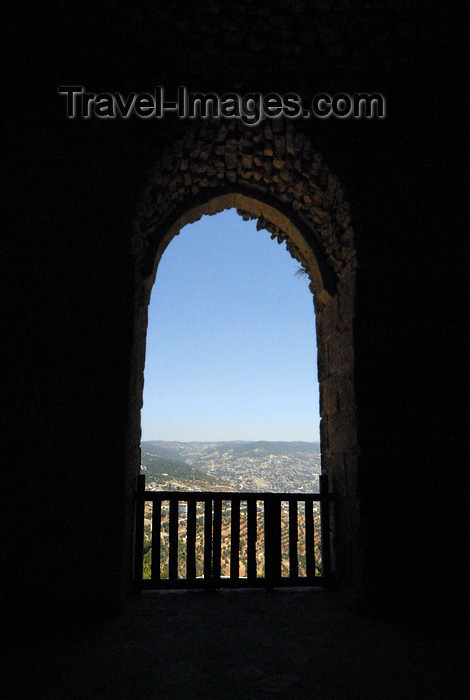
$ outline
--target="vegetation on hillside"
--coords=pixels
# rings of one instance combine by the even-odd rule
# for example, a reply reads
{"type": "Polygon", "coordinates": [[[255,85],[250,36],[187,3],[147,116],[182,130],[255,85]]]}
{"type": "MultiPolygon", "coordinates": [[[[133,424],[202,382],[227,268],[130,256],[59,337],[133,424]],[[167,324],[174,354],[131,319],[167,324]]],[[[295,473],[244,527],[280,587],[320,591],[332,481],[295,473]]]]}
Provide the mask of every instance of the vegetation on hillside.
{"type": "MultiPolygon", "coordinates": [[[[160,542],[158,547],[158,539],[154,554],[155,560],[154,564],[162,579],[167,579],[169,575],[169,511],[167,505],[163,507],[160,534],[160,542]]],[[[226,577],[230,575],[231,548],[231,522],[232,518],[230,505],[224,501],[222,511],[220,550],[221,554],[221,576],[226,577]]],[[[241,578],[247,576],[248,537],[247,506],[242,502],[240,511],[239,570],[241,578]]],[[[203,504],[197,503],[197,509],[195,553],[197,578],[203,576],[204,564],[204,515],[203,504]]],[[[297,551],[298,573],[300,577],[306,577],[306,554],[305,505],[298,505],[298,540],[297,551]]],[[[144,538],[143,579],[150,579],[152,568],[152,509],[150,503],[145,515],[144,538]]],[[[185,511],[179,515],[178,562],[178,577],[183,580],[187,575],[187,517],[185,511]]],[[[283,508],[281,512],[281,577],[290,576],[289,551],[289,509],[283,508]]],[[[258,508],[257,515],[256,569],[258,577],[265,577],[264,508],[258,508]]],[[[318,505],[313,505],[314,534],[315,568],[315,575],[322,576],[321,532],[320,527],[320,511],[318,505]]]]}
{"type": "Polygon", "coordinates": [[[184,462],[171,459],[161,456],[144,452],[142,455],[142,463],[143,471],[146,475],[146,479],[147,483],[153,480],[159,483],[163,483],[174,480],[188,480],[196,482],[213,483],[217,483],[221,480],[208,475],[184,462]]]}

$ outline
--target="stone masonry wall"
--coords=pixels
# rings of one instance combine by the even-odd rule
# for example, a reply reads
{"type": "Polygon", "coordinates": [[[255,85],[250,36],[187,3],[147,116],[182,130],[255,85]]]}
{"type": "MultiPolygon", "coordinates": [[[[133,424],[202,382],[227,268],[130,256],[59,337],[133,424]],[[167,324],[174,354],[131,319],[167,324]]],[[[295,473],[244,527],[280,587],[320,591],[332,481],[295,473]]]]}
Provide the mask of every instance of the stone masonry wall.
{"type": "Polygon", "coordinates": [[[218,124],[206,122],[166,148],[160,155],[137,218],[134,245],[137,267],[136,337],[133,402],[134,408],[134,438],[129,441],[135,455],[140,437],[136,430],[142,398],[147,308],[159,261],[168,243],[186,224],[234,206],[244,219],[257,219],[257,229],[267,229],[279,243],[285,241],[287,249],[301,264],[309,276],[316,312],[320,398],[322,466],[329,479],[336,501],[332,520],[333,562],[339,581],[357,581],[358,566],[357,543],[359,509],[356,486],[357,452],[352,333],[355,269],[355,254],[349,208],[337,178],[330,172],[321,156],[302,132],[295,132],[289,123],[274,121],[252,128],[240,127],[234,122],[218,124]]]}
{"type": "MultiPolygon", "coordinates": [[[[164,150],[158,157],[158,164],[151,176],[138,217],[135,239],[135,254],[142,265],[150,247],[150,255],[155,254],[151,243],[188,196],[207,199],[221,190],[245,189],[263,199],[269,196],[298,219],[311,234],[314,247],[321,250],[338,277],[342,277],[355,268],[355,256],[349,206],[345,199],[337,177],[329,171],[320,154],[314,151],[311,141],[302,131],[294,130],[292,123],[280,119],[267,121],[256,127],[245,127],[235,121],[213,122],[205,121],[186,132],[185,136],[164,150]]],[[[260,217],[259,228],[267,228],[278,240],[289,238],[275,223],[260,217]]],[[[306,264],[302,254],[290,240],[286,240],[288,249],[301,263],[306,264]]]]}

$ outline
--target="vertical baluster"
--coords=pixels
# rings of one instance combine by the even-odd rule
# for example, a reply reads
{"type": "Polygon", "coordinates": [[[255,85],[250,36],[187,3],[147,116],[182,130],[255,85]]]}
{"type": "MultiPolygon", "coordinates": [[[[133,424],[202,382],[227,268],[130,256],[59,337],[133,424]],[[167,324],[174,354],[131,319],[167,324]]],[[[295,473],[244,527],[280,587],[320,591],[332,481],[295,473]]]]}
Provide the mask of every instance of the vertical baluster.
{"type": "Polygon", "coordinates": [[[221,537],[222,515],[222,499],[218,497],[214,496],[213,532],[213,580],[219,580],[221,575],[221,537]]]}
{"type": "Polygon", "coordinates": [[[179,503],[178,499],[170,499],[169,531],[169,580],[174,581],[178,579],[178,509],[179,503]]]}
{"type": "Polygon", "coordinates": [[[306,558],[306,575],[308,579],[313,580],[315,576],[315,545],[314,530],[313,507],[313,500],[305,498],[305,536],[306,558]]]}
{"type": "Polygon", "coordinates": [[[232,498],[231,513],[231,549],[230,572],[230,579],[239,579],[239,556],[240,534],[240,497],[232,498]]]}
{"type": "Polygon", "coordinates": [[[134,587],[136,592],[141,591],[143,574],[143,555],[144,533],[145,495],[145,474],[140,474],[137,478],[136,503],[135,506],[135,535],[134,552],[135,556],[134,567],[134,587]]]}
{"type": "Polygon", "coordinates": [[[274,587],[280,578],[281,570],[281,500],[273,494],[266,494],[265,499],[265,558],[266,586],[270,588],[274,587]]]}
{"type": "Polygon", "coordinates": [[[298,504],[297,500],[291,498],[289,501],[289,578],[298,578],[298,504]]]}
{"type": "Polygon", "coordinates": [[[187,577],[188,581],[194,581],[196,578],[196,505],[196,499],[188,499],[187,533],[187,577]]]}
{"type": "Polygon", "coordinates": [[[205,499],[204,524],[204,577],[206,585],[210,585],[212,574],[212,500],[210,496],[206,496],[205,499]]]}
{"type": "Polygon", "coordinates": [[[154,585],[160,580],[160,562],[161,540],[161,498],[153,499],[152,514],[152,534],[151,557],[151,580],[154,585]]]}
{"type": "Polygon", "coordinates": [[[253,582],[257,576],[256,567],[256,551],[257,529],[257,514],[256,509],[257,503],[256,498],[248,496],[247,501],[247,578],[253,582]]]}
{"type": "Polygon", "coordinates": [[[331,567],[330,554],[330,507],[329,500],[328,477],[325,473],[319,476],[320,486],[320,494],[322,498],[320,510],[321,514],[321,533],[322,555],[322,574],[325,578],[329,576],[331,567]]]}

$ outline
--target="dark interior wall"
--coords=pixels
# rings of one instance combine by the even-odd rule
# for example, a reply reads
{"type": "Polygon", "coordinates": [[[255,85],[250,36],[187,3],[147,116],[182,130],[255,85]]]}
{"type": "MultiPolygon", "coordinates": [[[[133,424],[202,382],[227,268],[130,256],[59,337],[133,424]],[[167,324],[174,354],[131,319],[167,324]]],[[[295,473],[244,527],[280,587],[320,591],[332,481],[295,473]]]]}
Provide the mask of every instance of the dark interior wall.
{"type": "Polygon", "coordinates": [[[192,22],[180,2],[158,12],[144,1],[131,9],[114,3],[71,15],[56,7],[51,15],[12,25],[15,71],[5,133],[10,150],[7,173],[11,223],[2,252],[2,341],[8,352],[3,388],[5,537],[2,552],[8,602],[14,599],[24,610],[65,604],[73,611],[118,604],[125,592],[126,519],[129,515],[131,482],[125,456],[133,319],[133,273],[130,243],[133,217],[159,142],[185,126],[169,118],[162,122],[65,120],[64,100],[56,95],[57,85],[79,83],[94,91],[140,91],[161,83],[170,91],[180,83],[196,89],[300,91],[310,96],[320,89],[382,91],[388,99],[388,117],[380,122],[330,121],[309,126],[319,149],[339,176],[351,205],[358,255],[355,334],[356,392],[360,449],[359,474],[362,522],[361,558],[366,603],[404,610],[431,601],[443,612],[463,592],[465,548],[461,533],[465,511],[462,436],[458,431],[465,413],[460,378],[466,367],[460,337],[467,320],[463,313],[463,201],[459,192],[462,124],[455,79],[459,58],[459,18],[426,3],[413,13],[403,3],[388,3],[383,9],[354,9],[341,2],[333,13],[309,3],[269,3],[270,11],[251,17],[251,34],[233,28],[248,6],[202,2],[192,22]],[[293,23],[294,39],[276,34],[286,29],[285,12],[293,23]],[[300,50],[280,51],[278,47],[294,44],[303,26],[300,50]],[[209,6],[225,6],[222,14],[211,13],[209,6]]]}
{"type": "Polygon", "coordinates": [[[3,409],[6,415],[4,446],[8,446],[4,479],[11,487],[8,500],[13,509],[9,533],[15,538],[13,556],[6,555],[16,593],[22,602],[26,593],[42,601],[78,599],[84,603],[101,589],[105,580],[120,588],[124,493],[124,439],[128,409],[127,402],[132,313],[132,271],[128,259],[129,213],[122,199],[116,196],[120,185],[105,166],[107,159],[96,145],[96,136],[81,132],[78,121],[66,135],[49,123],[39,147],[26,135],[23,142],[29,161],[34,160],[34,181],[22,180],[15,198],[15,234],[3,252],[2,261],[4,291],[9,303],[3,316],[6,343],[11,350],[3,392],[3,409]]]}
{"type": "Polygon", "coordinates": [[[359,440],[363,448],[359,487],[363,494],[363,517],[366,588],[386,609],[405,600],[405,614],[414,608],[433,616],[442,606],[448,616],[453,606],[459,607],[465,587],[466,545],[462,530],[466,517],[462,490],[468,479],[462,428],[466,414],[461,369],[465,364],[462,332],[465,324],[464,264],[462,258],[462,201],[458,202],[460,162],[458,127],[448,125],[438,105],[453,99],[437,82],[405,94],[414,106],[403,105],[393,139],[384,149],[386,163],[375,168],[375,182],[368,182],[361,196],[367,195],[359,213],[365,228],[358,238],[359,258],[363,271],[358,277],[356,345],[358,349],[356,366],[359,440]]]}

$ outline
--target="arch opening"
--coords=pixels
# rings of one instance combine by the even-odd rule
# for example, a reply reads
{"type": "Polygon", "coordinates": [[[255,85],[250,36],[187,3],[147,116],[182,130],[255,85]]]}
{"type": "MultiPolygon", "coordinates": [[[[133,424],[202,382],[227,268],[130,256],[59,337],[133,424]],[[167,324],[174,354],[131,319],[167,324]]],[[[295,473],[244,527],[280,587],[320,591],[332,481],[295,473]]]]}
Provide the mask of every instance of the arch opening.
{"type": "MultiPolygon", "coordinates": [[[[245,222],[233,208],[186,226],[167,246],[158,267],[149,310],[142,425],[142,463],[148,491],[164,492],[211,492],[224,491],[242,494],[239,517],[239,551],[232,542],[232,501],[223,499],[220,510],[220,576],[230,578],[235,550],[239,552],[238,568],[242,586],[254,575],[248,567],[248,530],[248,499],[253,492],[303,494],[319,492],[319,403],[316,362],[315,315],[307,278],[297,276],[298,264],[288,255],[285,245],[276,245],[263,230],[257,231],[255,221],[245,222]]],[[[303,581],[312,576],[311,562],[307,568],[308,505],[301,501],[283,501],[280,514],[281,529],[282,575],[284,581],[296,571],[303,581]],[[291,559],[293,545],[288,541],[295,502],[297,539],[295,564],[291,559]]],[[[154,562],[158,562],[163,587],[170,575],[169,506],[163,495],[158,556],[154,552],[152,529],[148,523],[144,536],[144,585],[151,585],[154,562]]],[[[188,507],[185,501],[180,504],[178,576],[191,587],[199,582],[187,579],[188,521],[188,507]]],[[[264,501],[257,501],[256,571],[260,582],[266,578],[264,501]]],[[[205,505],[200,502],[196,527],[195,562],[197,577],[204,577],[203,519],[205,505]]],[[[315,533],[315,577],[323,577],[319,505],[309,505],[315,533]]],[[[153,518],[152,503],[146,503],[147,522],[153,518]]]]}
{"type": "Polygon", "coordinates": [[[315,308],[320,396],[320,433],[322,472],[327,475],[335,500],[335,517],[332,527],[333,569],[350,590],[360,588],[359,505],[357,486],[357,444],[354,387],[353,321],[354,316],[355,254],[348,207],[338,181],[308,142],[288,125],[278,134],[269,134],[270,125],[248,130],[225,124],[215,126],[207,123],[163,153],[153,175],[137,219],[134,247],[137,289],[134,363],[133,367],[129,451],[130,474],[135,478],[140,461],[140,410],[142,403],[148,304],[159,261],[169,243],[185,224],[196,221],[206,214],[213,215],[228,208],[236,208],[244,219],[257,218],[259,228],[266,228],[277,241],[285,240],[287,249],[308,273],[315,308]],[[263,177],[253,177],[262,170],[263,177]],[[280,148],[285,158],[278,157],[280,148]]]}
{"type": "Polygon", "coordinates": [[[299,279],[297,263],[286,254],[286,247],[272,242],[265,231],[258,231],[254,221],[244,222],[237,212],[232,209],[186,226],[179,237],[172,240],[162,257],[152,292],[149,315],[142,424],[142,441],[156,439],[182,441],[290,441],[319,442],[319,404],[316,362],[315,313],[306,275],[299,279]],[[156,399],[157,392],[164,392],[168,405],[156,399]],[[172,387],[181,399],[175,403],[172,394],[172,387]]]}

